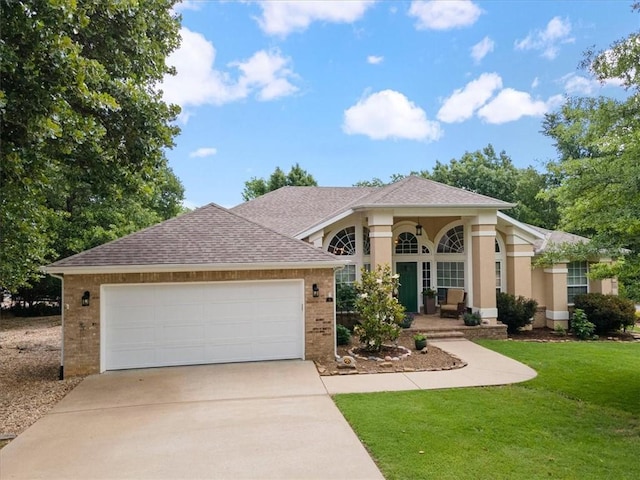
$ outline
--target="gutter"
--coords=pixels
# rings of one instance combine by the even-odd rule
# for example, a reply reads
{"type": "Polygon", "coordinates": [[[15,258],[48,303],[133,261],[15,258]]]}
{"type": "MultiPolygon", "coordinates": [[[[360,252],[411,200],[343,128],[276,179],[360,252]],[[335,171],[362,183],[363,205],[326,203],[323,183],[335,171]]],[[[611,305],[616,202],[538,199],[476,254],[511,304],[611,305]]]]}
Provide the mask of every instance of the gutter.
{"type": "Polygon", "coordinates": [[[350,261],[336,258],[335,260],[308,262],[286,262],[239,264],[235,263],[201,264],[166,264],[144,265],[99,265],[77,266],[51,265],[42,267],[42,271],[53,276],[61,274],[73,275],[88,274],[133,273],[154,273],[208,271],[243,271],[254,270],[311,269],[332,268],[344,266],[350,261]]]}

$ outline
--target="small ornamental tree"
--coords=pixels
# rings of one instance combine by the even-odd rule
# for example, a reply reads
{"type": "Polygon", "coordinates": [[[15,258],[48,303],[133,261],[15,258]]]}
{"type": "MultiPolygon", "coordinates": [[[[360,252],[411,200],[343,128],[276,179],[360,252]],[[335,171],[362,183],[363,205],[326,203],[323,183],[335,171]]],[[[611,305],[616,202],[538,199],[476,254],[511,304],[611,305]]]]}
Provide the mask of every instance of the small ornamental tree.
{"type": "Polygon", "coordinates": [[[355,282],[355,287],[358,294],[355,301],[355,308],[360,318],[360,324],[355,327],[354,331],[364,349],[375,352],[380,350],[384,342],[394,341],[399,337],[401,330],[401,323],[405,315],[405,309],[393,295],[399,285],[398,275],[392,275],[390,266],[386,265],[377,267],[375,272],[368,272],[363,268],[361,282],[355,282]]]}

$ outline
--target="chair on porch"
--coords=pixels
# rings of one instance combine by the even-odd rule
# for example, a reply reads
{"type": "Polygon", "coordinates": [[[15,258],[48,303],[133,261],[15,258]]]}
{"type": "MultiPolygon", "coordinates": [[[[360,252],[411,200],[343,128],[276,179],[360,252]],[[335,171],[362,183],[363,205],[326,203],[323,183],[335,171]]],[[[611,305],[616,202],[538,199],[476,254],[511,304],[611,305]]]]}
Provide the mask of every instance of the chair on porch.
{"type": "Polygon", "coordinates": [[[440,305],[440,317],[453,317],[457,319],[465,312],[466,306],[466,292],[462,289],[456,289],[450,288],[447,292],[446,301],[440,305]]]}

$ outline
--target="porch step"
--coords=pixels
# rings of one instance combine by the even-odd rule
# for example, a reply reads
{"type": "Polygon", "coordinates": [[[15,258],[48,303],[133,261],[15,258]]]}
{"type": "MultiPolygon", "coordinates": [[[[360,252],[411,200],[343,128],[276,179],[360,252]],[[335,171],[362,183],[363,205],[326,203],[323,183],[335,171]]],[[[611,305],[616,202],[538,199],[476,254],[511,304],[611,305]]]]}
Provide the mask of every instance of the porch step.
{"type": "Polygon", "coordinates": [[[425,334],[428,340],[440,340],[444,339],[463,338],[465,337],[462,331],[441,331],[443,330],[432,331],[426,330],[425,334]]]}

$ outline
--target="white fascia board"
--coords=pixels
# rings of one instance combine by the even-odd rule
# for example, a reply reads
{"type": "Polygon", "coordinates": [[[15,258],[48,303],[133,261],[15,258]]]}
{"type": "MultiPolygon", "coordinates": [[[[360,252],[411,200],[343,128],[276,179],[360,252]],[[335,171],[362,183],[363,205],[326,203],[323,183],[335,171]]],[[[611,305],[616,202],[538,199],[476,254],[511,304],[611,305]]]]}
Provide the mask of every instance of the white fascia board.
{"type": "Polygon", "coordinates": [[[497,214],[498,218],[504,221],[513,225],[531,235],[542,240],[546,238],[544,234],[515,219],[509,216],[502,212],[498,211],[497,214]]]}
{"type": "Polygon", "coordinates": [[[351,209],[347,210],[334,216],[295,235],[294,238],[301,240],[308,237],[313,234],[349,216],[355,212],[351,209]]]}
{"type": "Polygon", "coordinates": [[[416,203],[414,204],[407,204],[395,205],[391,204],[387,205],[374,204],[370,205],[359,205],[353,209],[357,211],[366,210],[379,210],[398,209],[400,210],[409,208],[414,210],[418,208],[420,209],[427,210],[447,208],[455,210],[458,210],[462,208],[469,208],[476,210],[511,208],[515,207],[516,203],[499,203],[493,204],[489,203],[480,205],[476,203],[461,203],[453,205],[449,203],[431,203],[427,205],[423,203],[416,203]]]}
{"type": "Polygon", "coordinates": [[[347,260],[337,259],[333,261],[319,262],[295,262],[257,263],[245,264],[229,263],[188,265],[182,264],[142,265],[98,266],[40,267],[43,272],[49,274],[64,274],[69,275],[92,274],[129,273],[153,273],[211,271],[234,271],[292,269],[317,269],[341,267],[351,262],[347,260]]]}

